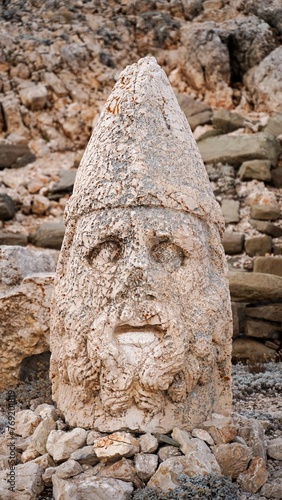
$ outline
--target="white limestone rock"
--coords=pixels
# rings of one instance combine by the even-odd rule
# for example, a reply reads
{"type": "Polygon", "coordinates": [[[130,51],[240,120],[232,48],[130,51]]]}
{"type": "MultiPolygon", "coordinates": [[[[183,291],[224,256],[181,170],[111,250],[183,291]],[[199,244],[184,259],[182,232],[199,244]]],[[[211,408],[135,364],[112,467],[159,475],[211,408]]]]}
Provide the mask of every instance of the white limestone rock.
{"type": "Polygon", "coordinates": [[[236,479],[240,473],[246,471],[249,463],[252,457],[251,449],[247,446],[237,443],[226,444],[221,444],[214,447],[213,450],[214,455],[221,469],[222,474],[231,478],[236,479]]]}
{"type": "Polygon", "coordinates": [[[269,441],[267,445],[267,455],[271,458],[275,459],[276,460],[282,460],[282,437],[279,437],[269,441]]]}
{"type": "Polygon", "coordinates": [[[128,496],[133,492],[133,487],[132,483],[110,478],[98,478],[92,475],[87,472],[66,480],[59,478],[55,473],[52,477],[53,485],[53,494],[55,500],[69,500],[70,498],[74,500],[88,500],[92,498],[94,499],[105,500],[113,499],[118,500],[127,500],[128,496]]]}
{"type": "Polygon", "coordinates": [[[52,430],[49,435],[47,441],[46,446],[47,452],[52,456],[55,461],[60,461],[68,459],[72,453],[74,451],[84,446],[86,439],[87,433],[84,429],[80,428],[76,428],[69,432],[52,430]]]}
{"type": "Polygon", "coordinates": [[[25,438],[26,437],[31,436],[36,428],[40,423],[41,422],[41,418],[39,416],[35,415],[33,411],[31,410],[24,410],[17,412],[15,418],[15,433],[20,436],[25,438]]]}
{"type": "Polygon", "coordinates": [[[108,460],[112,460],[119,459],[123,457],[130,457],[134,455],[139,451],[139,444],[137,439],[133,437],[130,433],[122,432],[117,432],[112,434],[105,437],[99,439],[94,442],[94,450],[96,454],[99,459],[108,460]]]}
{"type": "Polygon", "coordinates": [[[46,453],[46,446],[47,440],[49,435],[52,430],[56,430],[56,425],[55,421],[51,418],[49,417],[45,417],[39,424],[37,428],[35,430],[32,437],[32,446],[42,455],[46,453]]]}
{"type": "Polygon", "coordinates": [[[16,482],[14,490],[15,491],[9,490],[10,484],[7,480],[9,480],[9,471],[5,470],[0,472],[0,498],[4,500],[36,500],[45,487],[42,478],[42,473],[43,471],[38,464],[30,462],[24,464],[15,465],[15,472],[16,482]]]}
{"type": "Polygon", "coordinates": [[[209,445],[212,446],[214,445],[214,441],[210,434],[206,431],[204,429],[200,429],[194,428],[196,429],[193,429],[192,433],[191,433],[193,437],[200,439],[204,441],[209,445]]]}
{"type": "Polygon", "coordinates": [[[141,452],[146,453],[153,453],[158,447],[158,441],[156,438],[156,437],[149,433],[143,435],[141,435],[139,439],[139,443],[141,452]]]}
{"type": "Polygon", "coordinates": [[[156,470],[158,465],[158,456],[154,454],[146,453],[137,453],[134,458],[135,468],[138,475],[141,480],[146,482],[152,477],[156,470]]]}
{"type": "Polygon", "coordinates": [[[232,441],[236,434],[236,429],[234,424],[231,418],[223,415],[217,414],[213,414],[211,419],[204,422],[201,426],[204,430],[208,431],[211,436],[216,444],[223,444],[228,443],[232,441]]]}
{"type": "Polygon", "coordinates": [[[83,472],[83,468],[81,466],[77,461],[70,459],[68,460],[57,467],[55,472],[58,478],[66,479],[77,475],[83,472]]]}

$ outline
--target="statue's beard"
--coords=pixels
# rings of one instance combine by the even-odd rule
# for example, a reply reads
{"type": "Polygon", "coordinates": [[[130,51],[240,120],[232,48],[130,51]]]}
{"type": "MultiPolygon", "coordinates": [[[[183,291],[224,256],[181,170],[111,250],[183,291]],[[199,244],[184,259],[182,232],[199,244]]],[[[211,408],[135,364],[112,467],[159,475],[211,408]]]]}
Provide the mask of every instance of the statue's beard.
{"type": "MultiPolygon", "coordinates": [[[[165,391],[172,400],[178,401],[186,397],[187,387],[185,376],[185,354],[187,347],[187,333],[179,320],[180,313],[155,301],[145,301],[139,302],[127,301],[118,305],[114,304],[100,314],[88,328],[84,328],[77,332],[77,353],[82,361],[79,368],[76,360],[75,369],[73,363],[68,364],[68,377],[70,382],[75,385],[82,384],[87,392],[96,392],[100,399],[104,410],[113,416],[121,414],[134,404],[141,409],[153,414],[161,411],[165,403],[165,391]]],[[[73,349],[69,354],[74,355],[73,349]]]]}

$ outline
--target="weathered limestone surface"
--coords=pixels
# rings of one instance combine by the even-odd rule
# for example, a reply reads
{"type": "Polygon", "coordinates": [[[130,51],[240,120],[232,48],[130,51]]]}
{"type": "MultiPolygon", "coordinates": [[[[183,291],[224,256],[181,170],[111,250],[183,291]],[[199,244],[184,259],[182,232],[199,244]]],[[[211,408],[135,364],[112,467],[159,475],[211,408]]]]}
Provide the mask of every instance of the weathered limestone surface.
{"type": "Polygon", "coordinates": [[[54,398],[69,424],[109,432],[124,429],[145,432],[168,432],[174,427],[192,429],[209,417],[212,412],[229,414],[231,401],[230,379],[231,313],[225,259],[220,240],[223,230],[223,221],[219,206],[215,200],[202,160],[185,117],[179,106],[166,76],[153,58],[145,58],[124,70],[107,101],[78,169],[73,193],[66,210],[66,231],[58,266],[52,317],[51,356],[51,374],[54,398]]]}

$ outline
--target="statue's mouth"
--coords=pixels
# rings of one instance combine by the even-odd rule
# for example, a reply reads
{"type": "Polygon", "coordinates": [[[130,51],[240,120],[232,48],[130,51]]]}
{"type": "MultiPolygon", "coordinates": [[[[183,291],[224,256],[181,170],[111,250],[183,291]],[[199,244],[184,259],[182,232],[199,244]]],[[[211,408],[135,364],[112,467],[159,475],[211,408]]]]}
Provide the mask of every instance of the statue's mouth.
{"type": "Polygon", "coordinates": [[[122,344],[139,346],[149,344],[155,341],[159,337],[164,335],[164,330],[158,325],[142,324],[144,325],[139,326],[127,324],[124,324],[116,327],[114,332],[119,343],[122,344]]]}

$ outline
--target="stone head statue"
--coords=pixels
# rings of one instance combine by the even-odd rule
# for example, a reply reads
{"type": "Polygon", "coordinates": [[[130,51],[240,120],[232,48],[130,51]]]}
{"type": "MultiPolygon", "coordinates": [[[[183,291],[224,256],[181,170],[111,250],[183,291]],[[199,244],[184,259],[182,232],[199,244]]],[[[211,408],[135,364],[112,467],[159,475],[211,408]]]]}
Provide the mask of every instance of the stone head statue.
{"type": "Polygon", "coordinates": [[[59,261],[53,305],[51,343],[51,374],[54,398],[69,424],[110,432],[123,429],[144,432],[168,432],[175,426],[189,430],[208,418],[212,412],[229,414],[231,402],[230,360],[231,342],[231,315],[226,266],[221,241],[223,226],[220,208],[214,198],[205,169],[187,121],[179,106],[166,76],[154,58],[147,57],[124,70],[109,97],[79,167],[73,194],[66,209],[66,233],[59,261]]]}

